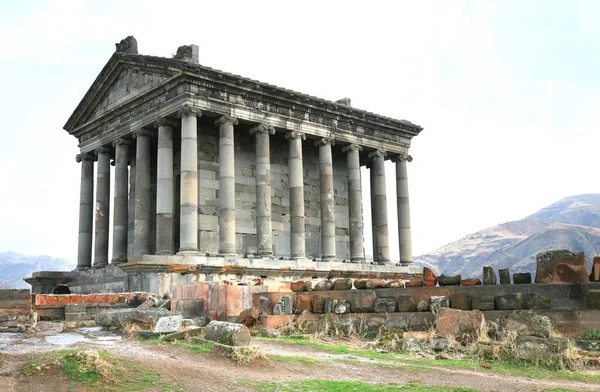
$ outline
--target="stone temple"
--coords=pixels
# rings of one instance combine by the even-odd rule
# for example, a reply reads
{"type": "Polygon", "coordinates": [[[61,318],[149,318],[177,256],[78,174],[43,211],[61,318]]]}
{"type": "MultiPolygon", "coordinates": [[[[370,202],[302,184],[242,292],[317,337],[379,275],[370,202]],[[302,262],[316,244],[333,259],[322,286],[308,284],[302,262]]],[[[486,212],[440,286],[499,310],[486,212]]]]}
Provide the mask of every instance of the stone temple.
{"type": "Polygon", "coordinates": [[[128,37],[117,44],[114,52],[63,128],[79,141],[80,152],[75,159],[81,167],[77,270],[69,272],[41,271],[27,279],[36,294],[50,292],[60,280],[67,281],[74,293],[144,291],[158,293],[170,292],[176,284],[233,279],[297,279],[303,277],[371,277],[394,278],[421,271],[412,261],[407,172],[411,139],[423,128],[405,120],[396,120],[354,108],[348,98],[332,102],[210,68],[200,64],[197,45],[181,46],[172,59],[138,54],[136,38],[128,37]],[[365,262],[362,196],[360,167],[369,167],[372,205],[373,263],[365,262]],[[397,198],[399,238],[388,238],[387,197],[397,198]],[[384,160],[395,161],[397,195],[386,195],[384,160]],[[391,246],[399,248],[400,262],[389,260],[391,246]]]}

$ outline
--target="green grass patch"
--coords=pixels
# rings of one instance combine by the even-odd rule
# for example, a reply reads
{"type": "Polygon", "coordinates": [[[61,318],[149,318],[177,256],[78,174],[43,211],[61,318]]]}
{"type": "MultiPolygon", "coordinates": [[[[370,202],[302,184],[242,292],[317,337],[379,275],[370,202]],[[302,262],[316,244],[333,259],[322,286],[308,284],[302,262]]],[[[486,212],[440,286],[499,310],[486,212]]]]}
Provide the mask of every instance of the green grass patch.
{"type": "Polygon", "coordinates": [[[532,378],[577,381],[593,383],[600,383],[600,374],[593,372],[562,370],[550,370],[533,366],[528,364],[516,363],[508,361],[486,361],[493,365],[491,370],[485,370],[480,367],[480,362],[466,359],[446,359],[440,360],[421,358],[407,354],[381,353],[369,350],[363,350],[353,349],[347,346],[338,344],[328,344],[312,340],[286,337],[277,339],[263,338],[260,339],[290,344],[295,344],[308,347],[321,351],[334,354],[343,355],[347,354],[364,358],[369,358],[374,360],[392,362],[400,362],[402,366],[411,365],[416,365],[428,367],[445,367],[474,370],[532,378]]]}
{"type": "Polygon", "coordinates": [[[179,343],[173,343],[172,345],[176,347],[182,348],[189,351],[199,354],[211,353],[213,349],[213,345],[210,343],[197,343],[193,344],[179,343]]]}
{"type": "Polygon", "coordinates": [[[304,380],[288,383],[267,382],[255,385],[256,389],[260,391],[271,392],[368,392],[394,392],[398,391],[415,392],[477,392],[477,390],[466,388],[433,387],[416,384],[409,384],[402,386],[391,384],[374,384],[359,382],[324,380],[304,380]]]}
{"type": "Polygon", "coordinates": [[[82,351],[70,349],[72,350],[62,350],[44,354],[32,359],[24,368],[22,373],[26,376],[34,376],[38,374],[55,375],[59,370],[64,375],[67,387],[72,390],[77,390],[83,387],[94,390],[105,391],[121,391],[128,392],[143,391],[158,387],[166,391],[184,391],[178,383],[174,383],[164,380],[165,376],[144,366],[121,360],[104,351],[98,352],[98,356],[88,355],[82,355],[82,351]]]}
{"type": "Polygon", "coordinates": [[[290,363],[314,364],[318,363],[322,363],[323,361],[316,359],[303,356],[294,356],[272,355],[266,355],[266,357],[277,362],[290,363]]]}

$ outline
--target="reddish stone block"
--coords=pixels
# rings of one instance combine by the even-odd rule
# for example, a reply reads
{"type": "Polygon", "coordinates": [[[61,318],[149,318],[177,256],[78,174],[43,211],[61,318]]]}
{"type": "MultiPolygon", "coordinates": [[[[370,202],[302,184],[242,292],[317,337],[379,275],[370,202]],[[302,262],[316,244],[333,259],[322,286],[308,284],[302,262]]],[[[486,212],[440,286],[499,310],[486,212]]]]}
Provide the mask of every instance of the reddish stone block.
{"type": "Polygon", "coordinates": [[[600,257],[596,256],[593,260],[592,271],[589,278],[591,282],[592,281],[599,282],[600,280],[600,257]]]}
{"type": "Polygon", "coordinates": [[[464,286],[469,286],[482,285],[482,283],[480,279],[476,278],[469,278],[465,279],[462,279],[461,281],[461,285],[464,286]]]}
{"type": "Polygon", "coordinates": [[[478,331],[481,329],[485,321],[483,313],[477,310],[467,311],[442,307],[438,309],[436,316],[436,333],[439,335],[444,337],[451,336],[455,337],[458,341],[472,341],[476,339],[478,331]]]}
{"type": "Polygon", "coordinates": [[[259,324],[264,328],[278,328],[283,326],[289,323],[293,320],[294,315],[260,315],[259,318],[259,324]]]}
{"type": "Polygon", "coordinates": [[[312,304],[312,312],[318,314],[322,314],[324,313],[325,303],[325,298],[320,295],[313,295],[311,300],[312,304]]]}
{"type": "Polygon", "coordinates": [[[423,280],[416,280],[412,281],[405,281],[405,287],[423,287],[424,283],[423,280]]]}
{"type": "Polygon", "coordinates": [[[304,294],[299,294],[296,296],[295,307],[296,313],[302,313],[303,311],[307,311],[311,312],[312,310],[312,306],[311,299],[308,295],[304,294]]]}
{"type": "Polygon", "coordinates": [[[585,256],[583,252],[578,253],[574,253],[567,250],[554,250],[556,251],[541,252],[536,255],[537,266],[536,271],[535,283],[556,283],[565,282],[572,283],[585,282],[589,281],[585,256]]]}
{"type": "Polygon", "coordinates": [[[292,292],[301,292],[306,291],[305,288],[305,281],[303,280],[299,280],[290,283],[290,288],[292,292]]]}
{"type": "Polygon", "coordinates": [[[431,269],[427,267],[423,267],[423,285],[426,287],[435,287],[437,284],[437,277],[431,269]]]}
{"type": "Polygon", "coordinates": [[[425,331],[406,331],[408,332],[403,332],[402,337],[402,338],[407,339],[412,338],[420,340],[428,340],[430,336],[430,333],[425,331]]]}

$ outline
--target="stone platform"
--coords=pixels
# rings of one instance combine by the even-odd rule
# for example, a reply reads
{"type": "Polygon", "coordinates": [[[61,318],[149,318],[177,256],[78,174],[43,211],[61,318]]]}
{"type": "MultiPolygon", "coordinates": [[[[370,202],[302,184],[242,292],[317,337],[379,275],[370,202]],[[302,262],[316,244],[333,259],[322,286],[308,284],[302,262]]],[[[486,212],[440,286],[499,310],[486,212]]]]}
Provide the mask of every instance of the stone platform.
{"type": "Polygon", "coordinates": [[[32,286],[32,293],[41,294],[51,294],[59,281],[67,282],[72,292],[77,294],[111,292],[115,293],[141,291],[161,295],[168,294],[172,296],[175,285],[212,281],[220,281],[233,280],[250,282],[259,278],[263,282],[284,280],[288,281],[306,278],[365,278],[404,279],[421,275],[422,266],[417,264],[401,266],[391,263],[380,265],[364,263],[346,263],[337,261],[315,262],[309,259],[284,260],[267,258],[215,257],[188,254],[166,256],[144,255],[132,257],[127,263],[109,265],[105,267],[71,271],[67,272],[45,271],[35,272],[32,277],[24,279],[32,286]]]}

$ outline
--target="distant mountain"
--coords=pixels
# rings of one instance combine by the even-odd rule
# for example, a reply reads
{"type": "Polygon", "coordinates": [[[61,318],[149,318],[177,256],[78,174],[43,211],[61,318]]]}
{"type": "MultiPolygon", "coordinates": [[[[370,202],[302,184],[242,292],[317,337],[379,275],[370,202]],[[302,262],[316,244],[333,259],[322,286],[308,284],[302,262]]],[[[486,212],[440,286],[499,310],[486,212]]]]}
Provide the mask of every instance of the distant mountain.
{"type": "Polygon", "coordinates": [[[47,271],[68,271],[72,270],[76,267],[75,263],[70,262],[65,259],[57,258],[53,258],[49,256],[33,256],[23,255],[10,251],[0,253],[0,287],[7,286],[3,288],[31,288],[23,279],[31,276],[33,272],[44,270],[47,271]]]}
{"type": "Polygon", "coordinates": [[[566,198],[544,208],[525,219],[501,224],[478,232],[440,248],[431,253],[416,257],[415,261],[431,266],[439,274],[443,273],[449,275],[460,274],[466,277],[481,276],[483,266],[492,266],[497,269],[509,267],[512,272],[536,272],[536,254],[545,250],[566,249],[579,252],[583,251],[589,259],[600,253],[600,194],[585,194],[566,198]]]}

